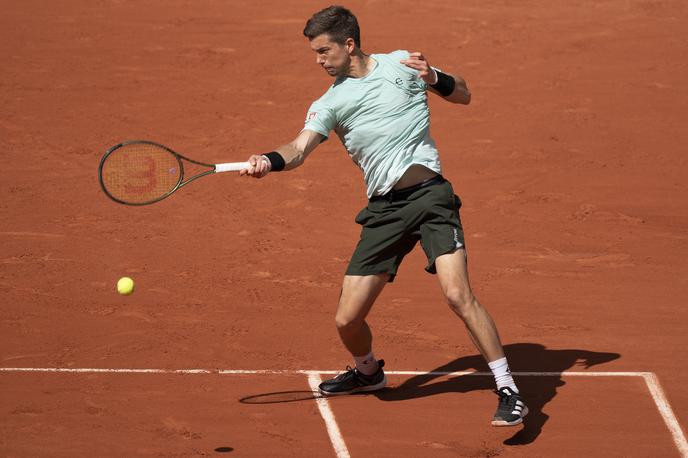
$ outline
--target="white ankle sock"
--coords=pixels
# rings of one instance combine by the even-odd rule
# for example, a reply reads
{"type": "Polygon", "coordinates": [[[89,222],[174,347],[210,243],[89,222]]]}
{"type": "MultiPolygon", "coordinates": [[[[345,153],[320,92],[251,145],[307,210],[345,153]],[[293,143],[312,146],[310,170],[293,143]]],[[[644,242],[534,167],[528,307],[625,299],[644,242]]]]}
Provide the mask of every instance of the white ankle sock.
{"type": "Polygon", "coordinates": [[[374,356],[372,350],[369,354],[362,356],[354,356],[355,366],[357,370],[365,375],[371,375],[378,371],[378,365],[377,361],[374,356]]]}
{"type": "Polygon", "coordinates": [[[519,393],[511,374],[507,361],[506,356],[497,360],[488,363],[489,366],[494,375],[497,389],[501,389],[503,387],[508,387],[516,393],[519,393]]]}

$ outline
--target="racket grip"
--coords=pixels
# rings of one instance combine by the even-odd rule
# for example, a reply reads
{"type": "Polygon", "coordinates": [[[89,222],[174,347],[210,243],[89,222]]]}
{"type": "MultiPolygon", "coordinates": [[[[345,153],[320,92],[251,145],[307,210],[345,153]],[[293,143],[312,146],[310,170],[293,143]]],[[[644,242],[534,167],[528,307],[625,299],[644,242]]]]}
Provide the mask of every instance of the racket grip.
{"type": "Polygon", "coordinates": [[[238,171],[250,168],[250,162],[237,162],[235,163],[223,163],[215,165],[215,172],[218,173],[232,171],[238,171]]]}

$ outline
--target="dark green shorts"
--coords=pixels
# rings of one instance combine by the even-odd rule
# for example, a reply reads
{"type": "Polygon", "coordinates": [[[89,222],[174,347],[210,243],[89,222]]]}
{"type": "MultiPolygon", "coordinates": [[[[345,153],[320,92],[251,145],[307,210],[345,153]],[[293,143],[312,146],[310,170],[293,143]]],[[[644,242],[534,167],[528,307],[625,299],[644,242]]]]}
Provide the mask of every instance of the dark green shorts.
{"type": "Polygon", "coordinates": [[[388,198],[371,199],[367,207],[360,211],[355,222],[363,226],[360,238],[345,275],[370,275],[382,273],[389,273],[392,282],[404,257],[420,241],[428,260],[426,271],[436,274],[435,263],[436,258],[464,246],[464,235],[459,214],[461,202],[449,182],[440,177],[435,180],[440,182],[419,189],[411,188],[411,192],[400,191],[388,198]]]}

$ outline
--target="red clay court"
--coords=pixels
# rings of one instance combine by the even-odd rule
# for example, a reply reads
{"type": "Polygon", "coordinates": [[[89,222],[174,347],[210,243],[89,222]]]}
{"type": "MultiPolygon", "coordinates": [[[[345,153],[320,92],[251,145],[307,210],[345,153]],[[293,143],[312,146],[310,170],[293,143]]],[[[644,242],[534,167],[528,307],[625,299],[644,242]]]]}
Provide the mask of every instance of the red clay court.
{"type": "Polygon", "coordinates": [[[333,326],[343,271],[360,233],[353,216],[366,202],[363,179],[336,138],[324,144],[296,171],[252,181],[229,174],[201,179],[160,204],[139,208],[116,205],[100,192],[96,170],[103,151],[124,139],[151,139],[196,159],[214,163],[240,161],[292,139],[301,128],[307,108],[332,82],[318,66],[301,33],[306,18],[329,3],[305,1],[3,1],[0,22],[0,150],[3,166],[0,237],[0,456],[244,456],[687,457],[688,372],[684,355],[688,339],[688,165],[686,160],[688,103],[688,4],[680,1],[478,2],[351,1],[345,4],[359,17],[363,51],[421,50],[432,64],[464,76],[474,96],[470,106],[453,106],[431,95],[432,133],[440,150],[444,172],[461,198],[473,287],[498,324],[509,362],[531,411],[521,427],[489,427],[496,401],[487,367],[443,299],[435,278],[423,272],[424,258],[419,247],[406,259],[395,282],[386,288],[370,315],[376,355],[385,359],[391,386],[377,394],[323,399],[311,391],[317,381],[352,364],[333,326]],[[113,291],[116,280],[125,275],[135,279],[138,291],[126,298],[113,291]]]}

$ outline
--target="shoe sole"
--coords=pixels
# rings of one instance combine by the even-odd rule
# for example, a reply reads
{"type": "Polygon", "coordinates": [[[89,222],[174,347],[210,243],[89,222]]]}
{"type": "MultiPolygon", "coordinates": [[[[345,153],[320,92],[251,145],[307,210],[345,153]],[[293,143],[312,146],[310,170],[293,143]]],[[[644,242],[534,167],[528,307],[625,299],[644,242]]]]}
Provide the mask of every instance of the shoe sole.
{"type": "Polygon", "coordinates": [[[386,386],[387,380],[385,375],[382,381],[374,385],[370,385],[356,388],[352,390],[347,391],[331,392],[320,389],[318,389],[321,394],[325,396],[332,396],[353,394],[363,392],[367,392],[376,391],[380,390],[386,386]]]}
{"type": "Polygon", "coordinates": [[[517,420],[510,422],[508,422],[504,420],[492,421],[492,426],[514,426],[522,423],[524,418],[529,412],[528,408],[526,407],[525,406],[521,416],[517,420]]]}

